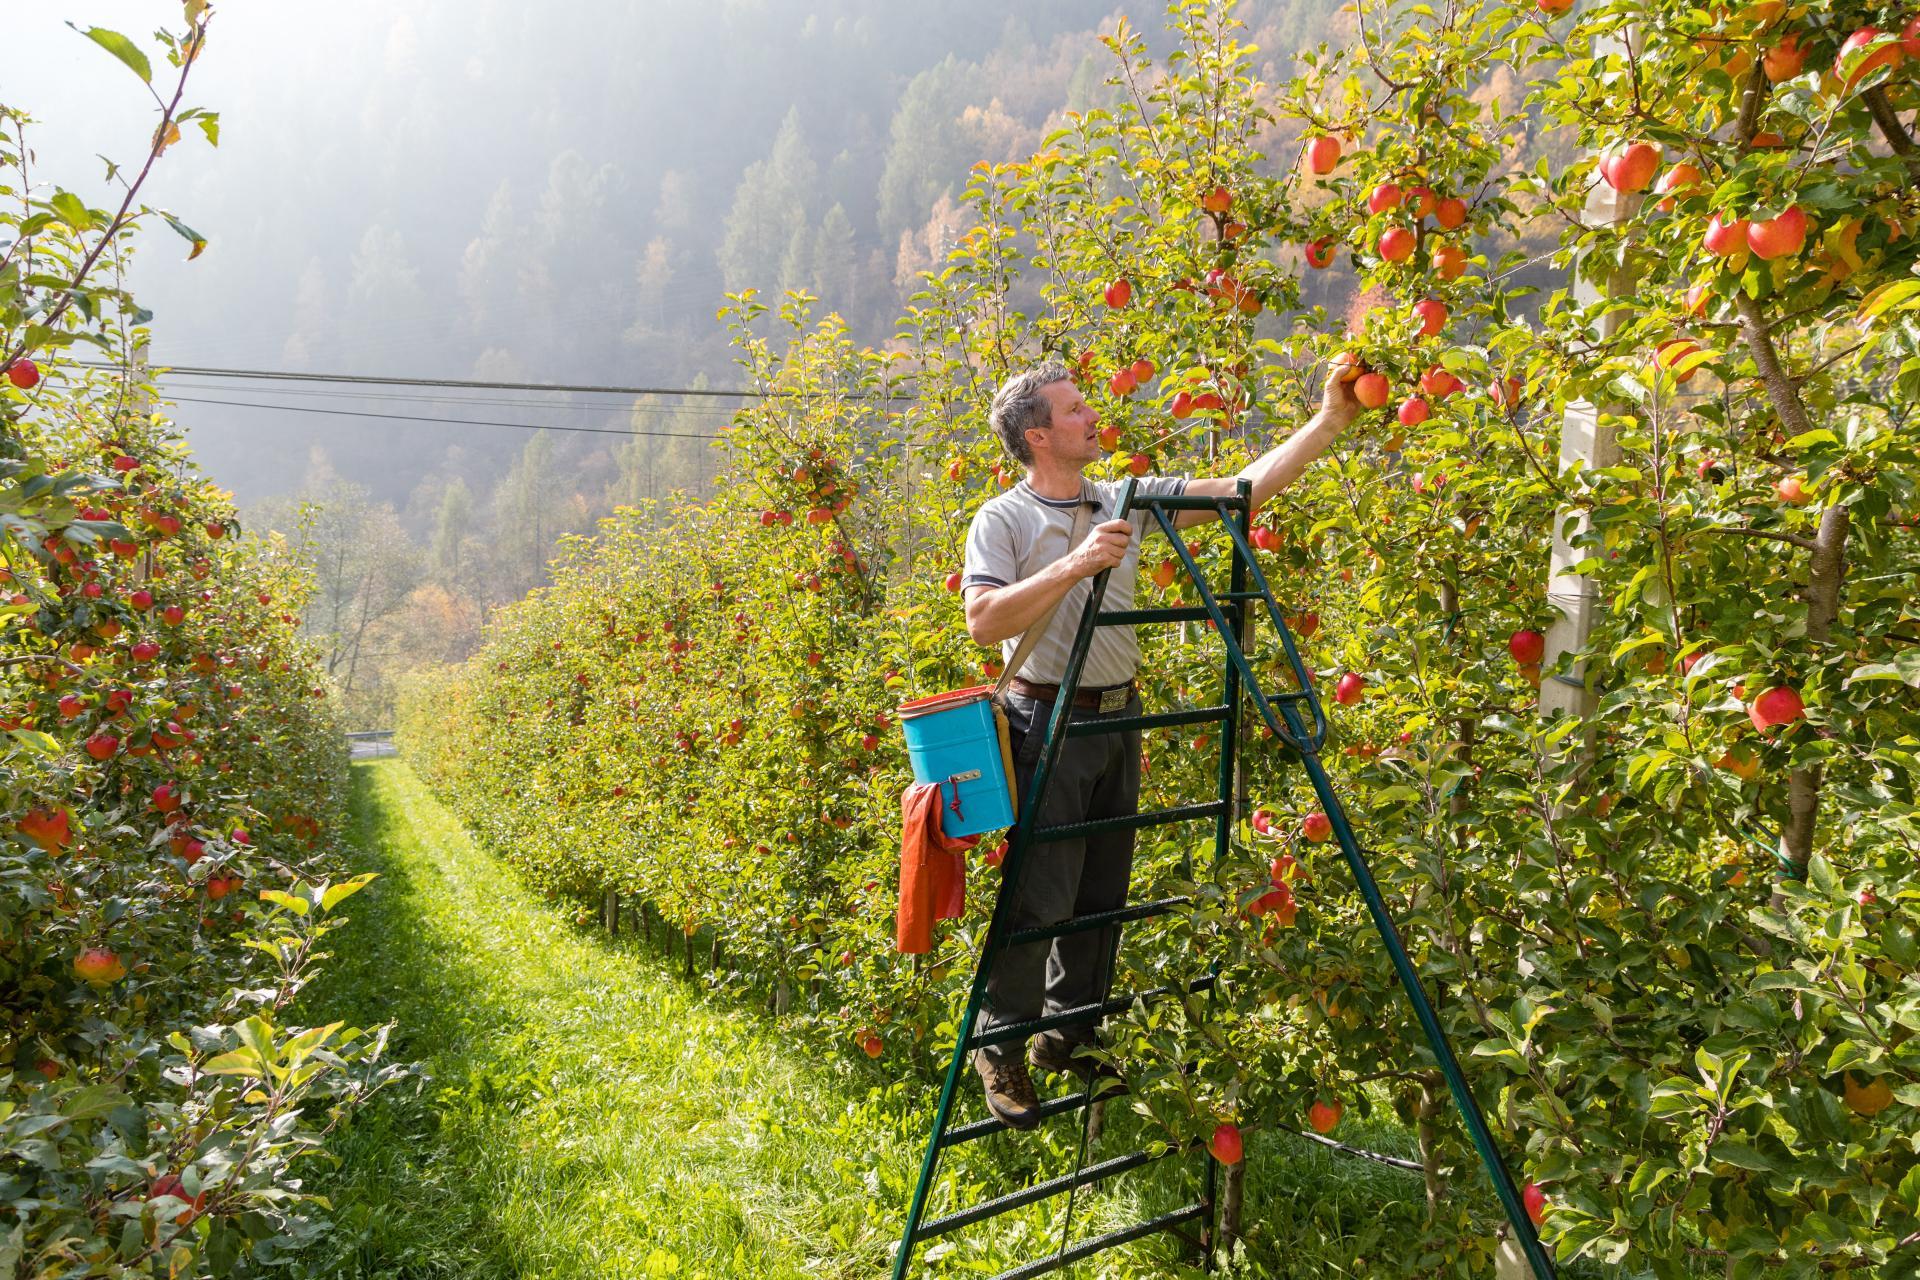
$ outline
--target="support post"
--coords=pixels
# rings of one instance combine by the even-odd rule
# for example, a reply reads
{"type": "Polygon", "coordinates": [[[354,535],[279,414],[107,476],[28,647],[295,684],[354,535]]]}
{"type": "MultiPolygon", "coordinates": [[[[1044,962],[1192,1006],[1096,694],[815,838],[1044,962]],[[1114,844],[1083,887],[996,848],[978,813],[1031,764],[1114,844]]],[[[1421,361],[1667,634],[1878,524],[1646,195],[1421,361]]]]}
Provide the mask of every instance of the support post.
{"type": "MultiPolygon", "coordinates": [[[[1560,612],[1547,629],[1543,666],[1550,670],[1563,654],[1583,650],[1591,635],[1599,602],[1593,581],[1572,568],[1588,554],[1575,548],[1567,534],[1570,521],[1573,538],[1584,535],[1589,523],[1584,515],[1564,509],[1555,513],[1547,601],[1560,612]]],[[[1562,423],[1558,467],[1563,475],[1573,468],[1601,468],[1616,465],[1622,457],[1612,427],[1602,422],[1603,407],[1583,400],[1568,404],[1562,423]]],[[[1542,681],[1538,703],[1540,717],[1551,719],[1562,712],[1590,718],[1597,709],[1597,696],[1583,668],[1568,675],[1550,677],[1542,681]]],[[[1644,196],[1638,193],[1619,193],[1606,182],[1595,180],[1584,212],[1589,225],[1621,225],[1635,215],[1644,196]]],[[[1612,271],[1598,284],[1575,269],[1574,296],[1583,305],[1630,292],[1633,277],[1623,268],[1612,271]]],[[[1613,337],[1627,316],[1624,309],[1603,314],[1594,337],[1603,342],[1613,337]]],[[[1622,40],[1634,41],[1638,33],[1628,27],[1622,40]]],[[[1612,51],[1624,53],[1624,43],[1612,51]]]]}

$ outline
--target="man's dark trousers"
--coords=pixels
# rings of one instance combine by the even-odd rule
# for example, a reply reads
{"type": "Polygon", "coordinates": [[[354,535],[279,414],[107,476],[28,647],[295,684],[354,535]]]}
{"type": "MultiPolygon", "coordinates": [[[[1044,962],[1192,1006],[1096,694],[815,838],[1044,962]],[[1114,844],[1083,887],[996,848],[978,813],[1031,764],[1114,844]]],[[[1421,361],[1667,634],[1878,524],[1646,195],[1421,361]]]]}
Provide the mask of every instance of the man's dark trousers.
{"type": "MultiPolygon", "coordinates": [[[[1107,1000],[1111,989],[1118,924],[1006,948],[994,959],[976,1032],[1107,1000]]],[[[1126,905],[1134,847],[1134,831],[1128,829],[1033,846],[1027,854],[1009,924],[1010,930],[1036,928],[1126,905]]],[[[1065,739],[1038,817],[1037,826],[1052,826],[1137,812],[1140,781],[1141,734],[1137,730],[1065,739]]],[[[1043,747],[1054,705],[1008,691],[1006,701],[1020,798],[1023,805],[1043,747]]],[[[1073,1044],[1092,1041],[1097,1024],[1089,1020],[1047,1033],[1073,1044]]],[[[1073,720],[1112,719],[1142,714],[1137,695],[1122,709],[1103,716],[1094,710],[1072,709],[1073,720]]],[[[1010,1041],[982,1050],[994,1062],[1011,1062],[1023,1056],[1024,1042],[1010,1041]]]]}

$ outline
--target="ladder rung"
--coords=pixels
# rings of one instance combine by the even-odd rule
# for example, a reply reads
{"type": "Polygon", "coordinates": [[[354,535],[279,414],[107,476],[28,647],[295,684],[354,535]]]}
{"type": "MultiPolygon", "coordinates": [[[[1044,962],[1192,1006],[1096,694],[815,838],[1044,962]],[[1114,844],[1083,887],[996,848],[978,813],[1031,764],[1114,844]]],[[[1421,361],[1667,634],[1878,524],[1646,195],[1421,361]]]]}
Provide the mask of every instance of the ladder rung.
{"type": "Polygon", "coordinates": [[[1207,802],[1041,828],[1034,831],[1030,838],[1034,844],[1048,843],[1107,831],[1133,829],[1215,817],[1225,811],[1226,802],[1217,800],[1207,802]]]}
{"type": "Polygon", "coordinates": [[[1216,594],[1216,600],[1224,602],[1245,601],[1263,601],[1267,599],[1266,592],[1255,590],[1240,592],[1227,592],[1216,594]]]}
{"type": "Polygon", "coordinates": [[[1156,508],[1172,511],[1183,510],[1201,510],[1211,512],[1222,506],[1231,511],[1244,510],[1248,500],[1235,496],[1168,495],[1149,496],[1136,496],[1129,506],[1134,510],[1145,510],[1156,508]]]}
{"type": "Polygon", "coordinates": [[[1203,606],[1186,606],[1112,611],[1104,611],[1096,615],[1096,626],[1139,625],[1206,620],[1211,616],[1203,606]]]}
{"type": "Polygon", "coordinates": [[[1084,1168],[1075,1173],[1064,1175],[1025,1187],[923,1224],[914,1235],[913,1242],[917,1243],[967,1225],[981,1221],[1081,1186],[1085,1186],[1143,1166],[1172,1153],[1176,1148],[1170,1146],[1158,1154],[1143,1150],[1112,1158],[1084,1168]]]}
{"type": "Polygon", "coordinates": [[[1046,1258],[1000,1273],[991,1280],[1027,1280],[1054,1271],[1109,1248],[1117,1247],[1196,1219],[1204,1218],[1209,1210],[1205,1202],[1199,1202],[1133,1226],[1116,1230],[1080,1243],[1046,1258]]]}
{"type": "Polygon", "coordinates": [[[1222,705],[1114,719],[1073,720],[1069,722],[1067,732],[1069,737],[1097,736],[1129,730],[1179,726],[1198,723],[1224,721],[1228,715],[1229,707],[1222,705]]]}
{"type": "Polygon", "coordinates": [[[1057,924],[1021,930],[1011,934],[1006,943],[1010,946],[1106,927],[1110,925],[1157,916],[1175,907],[1187,904],[1191,899],[1186,896],[1176,896],[1155,901],[1072,918],[1057,924]]]}
{"type": "Polygon", "coordinates": [[[1152,1000],[1176,994],[1190,994],[1206,991],[1214,985],[1214,977],[1209,975],[1188,981],[1185,987],[1165,986],[1108,1000],[1099,1004],[1080,1006],[1023,1022],[1000,1025],[967,1037],[962,1046],[963,1052],[1018,1039],[1024,1039],[1054,1028],[1104,1017],[1125,1010],[1137,1000],[1152,1000]]]}
{"type": "MultiPolygon", "coordinates": [[[[1010,1127],[997,1118],[989,1116],[988,1118],[951,1129],[941,1135],[938,1145],[944,1149],[986,1136],[1010,1127]]],[[[1042,1103],[1039,1110],[1042,1119],[1080,1108],[1088,1102],[1088,1093],[1082,1091],[1047,1100],[1042,1103]]]]}

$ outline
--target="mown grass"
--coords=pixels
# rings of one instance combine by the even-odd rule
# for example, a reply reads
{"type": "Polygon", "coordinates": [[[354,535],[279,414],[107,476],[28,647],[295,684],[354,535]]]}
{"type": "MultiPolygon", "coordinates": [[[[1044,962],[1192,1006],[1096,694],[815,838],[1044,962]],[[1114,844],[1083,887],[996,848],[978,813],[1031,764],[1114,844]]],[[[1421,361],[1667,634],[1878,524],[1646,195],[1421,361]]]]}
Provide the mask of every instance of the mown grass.
{"type": "MultiPolygon", "coordinates": [[[[336,1234],[304,1260],[307,1275],[369,1278],[618,1277],[871,1277],[882,1273],[924,1140],[932,1089],[881,1064],[794,1040],[776,1020],[708,992],[638,940],[577,928],[481,850],[401,760],[354,766],[353,837],[380,880],[358,899],[325,976],[303,998],[306,1017],[397,1023],[394,1055],[421,1063],[421,1079],[371,1105],[333,1144],[340,1163],[313,1180],[335,1202],[336,1234]]],[[[1411,1231],[1424,1213],[1418,1176],[1334,1154],[1285,1134],[1255,1134],[1248,1147],[1247,1260],[1230,1270],[1242,1276],[1378,1276],[1388,1237],[1411,1231]]],[[[959,1149],[947,1163],[943,1206],[974,1201],[1071,1167],[1079,1129],[1058,1122],[1035,1138],[993,1138],[959,1149]]],[[[1058,1238],[1060,1201],[970,1230],[934,1256],[937,1274],[984,1275],[1043,1254],[1058,1238]]],[[[1076,1198],[1073,1233],[1124,1224],[1194,1198],[1196,1161],[1168,1161],[1076,1198]]],[[[1069,1274],[1105,1277],[1198,1275],[1164,1239],[1082,1263],[1069,1274]]],[[[1132,1149],[1138,1120],[1114,1106],[1091,1161],[1132,1149]]],[[[1355,1125],[1341,1136],[1378,1149],[1405,1150],[1403,1132],[1355,1125]]]]}

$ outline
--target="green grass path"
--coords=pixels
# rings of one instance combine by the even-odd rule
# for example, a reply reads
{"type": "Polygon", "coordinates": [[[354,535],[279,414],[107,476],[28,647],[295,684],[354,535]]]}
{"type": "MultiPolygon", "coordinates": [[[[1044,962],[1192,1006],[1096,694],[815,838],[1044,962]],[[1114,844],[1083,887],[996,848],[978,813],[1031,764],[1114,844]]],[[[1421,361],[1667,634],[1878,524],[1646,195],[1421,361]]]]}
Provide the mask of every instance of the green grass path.
{"type": "Polygon", "coordinates": [[[679,982],[625,939],[615,942],[574,929],[485,854],[402,761],[381,761],[354,767],[353,839],[381,878],[352,904],[350,925],[332,939],[334,959],[303,999],[309,1016],[398,1023],[392,1056],[423,1063],[427,1082],[377,1101],[335,1143],[344,1164],[314,1181],[335,1200],[338,1234],[310,1274],[407,1277],[800,1277],[873,1275],[893,1226],[872,1207],[867,1161],[907,1162],[908,1153],[866,1154],[884,1138],[849,1120],[848,1098],[864,1097],[877,1080],[781,1039],[773,1024],[679,982]]]}
{"type": "MultiPolygon", "coordinates": [[[[333,958],[301,999],[303,1019],[397,1024],[391,1057],[421,1064],[422,1077],[379,1097],[330,1143],[338,1167],[311,1166],[311,1185],[334,1201],[336,1229],[298,1261],[302,1280],[735,1279],[869,1280],[882,1274],[923,1144],[930,1085],[887,1064],[819,1048],[730,997],[708,994],[630,934],[616,939],[574,925],[483,850],[402,760],[355,764],[351,805],[356,866],[381,876],[346,908],[352,922],[330,940],[333,958]]],[[[1330,1153],[1285,1134],[1255,1133],[1249,1143],[1248,1256],[1234,1280],[1303,1275],[1345,1280],[1385,1276],[1376,1256],[1422,1212],[1419,1178],[1330,1153]]],[[[936,1213],[1071,1168],[1077,1126],[1010,1141],[972,1144],[945,1166],[936,1213]]],[[[1057,1199],[934,1246],[942,1276],[981,1276],[1046,1254],[1058,1238],[1057,1199]]],[[[1139,1221],[1194,1198],[1193,1173],[1166,1161],[1081,1199],[1074,1236],[1139,1221]]],[[[1110,1253],[1071,1271],[1076,1280],[1197,1275],[1164,1240],[1110,1253]]],[[[1145,1137],[1136,1118],[1116,1111],[1093,1161],[1133,1149],[1145,1137]]],[[[1379,1149],[1406,1150],[1404,1130],[1356,1121],[1348,1138],[1379,1149]]]]}

